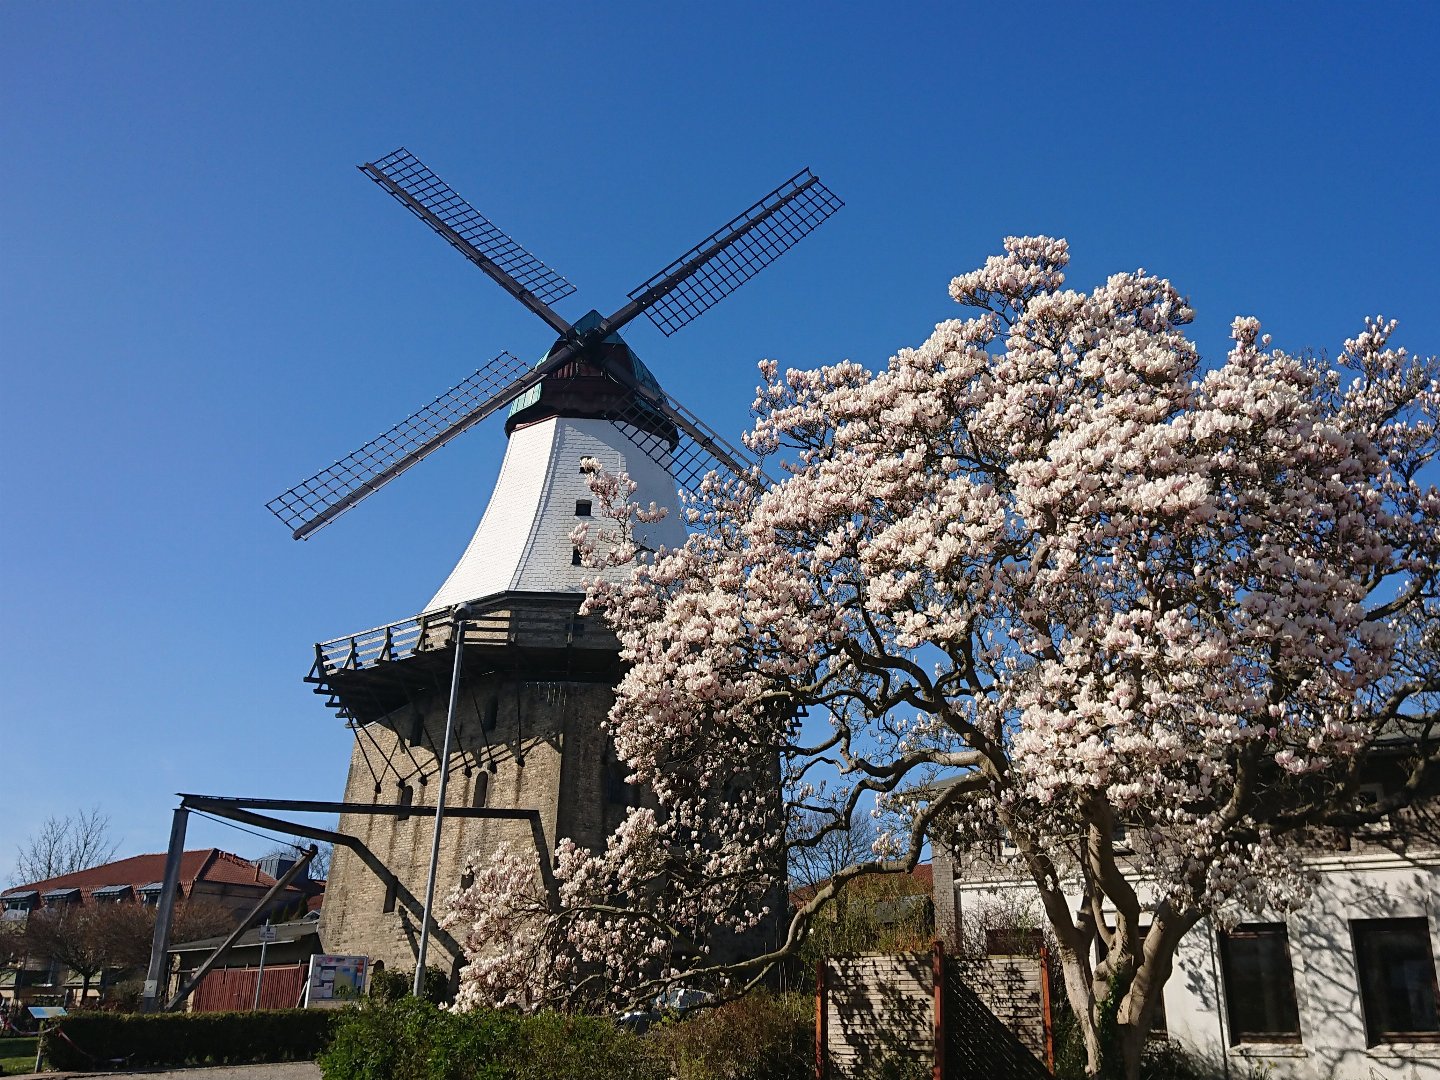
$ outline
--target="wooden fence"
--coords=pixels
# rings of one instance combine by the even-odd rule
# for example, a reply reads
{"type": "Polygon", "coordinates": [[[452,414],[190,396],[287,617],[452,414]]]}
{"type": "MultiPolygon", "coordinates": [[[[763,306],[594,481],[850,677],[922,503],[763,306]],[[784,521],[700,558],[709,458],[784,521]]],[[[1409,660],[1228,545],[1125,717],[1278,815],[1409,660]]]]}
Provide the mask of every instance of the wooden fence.
{"type": "Polygon", "coordinates": [[[1000,956],[959,960],[946,957],[938,941],[932,953],[831,958],[821,963],[817,975],[816,1080],[867,1080],[879,1076],[927,1076],[940,1080],[1043,1080],[1054,1065],[1047,968],[1042,956],[1000,956]]]}
{"type": "MultiPolygon", "coordinates": [[[[258,968],[214,969],[204,977],[191,998],[191,1010],[196,1012],[247,1011],[254,1007],[258,968]]],[[[308,964],[268,966],[264,968],[259,1007],[263,1009],[296,1008],[299,1004],[308,976],[308,964]]]]}

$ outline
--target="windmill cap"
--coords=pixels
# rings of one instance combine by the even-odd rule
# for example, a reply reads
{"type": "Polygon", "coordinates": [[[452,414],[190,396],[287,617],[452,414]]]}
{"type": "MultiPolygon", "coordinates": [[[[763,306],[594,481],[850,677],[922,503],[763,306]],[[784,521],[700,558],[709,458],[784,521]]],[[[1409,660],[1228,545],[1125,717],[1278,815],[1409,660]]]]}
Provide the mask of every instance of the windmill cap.
{"type": "MultiPolygon", "coordinates": [[[[519,426],[554,416],[612,419],[623,415],[625,421],[660,435],[673,447],[678,440],[678,433],[671,422],[641,395],[622,385],[586,360],[586,352],[558,368],[513,401],[507,410],[506,427],[507,434],[519,426]]],[[[638,385],[659,395],[662,391],[657,379],[617,332],[613,331],[586,349],[589,356],[602,352],[606,363],[628,372],[638,385]]],[[[600,325],[604,317],[593,309],[578,320],[573,328],[575,335],[582,337],[600,325]]],[[[544,363],[558,348],[572,344],[573,337],[567,336],[558,340],[536,366],[544,363]]]]}

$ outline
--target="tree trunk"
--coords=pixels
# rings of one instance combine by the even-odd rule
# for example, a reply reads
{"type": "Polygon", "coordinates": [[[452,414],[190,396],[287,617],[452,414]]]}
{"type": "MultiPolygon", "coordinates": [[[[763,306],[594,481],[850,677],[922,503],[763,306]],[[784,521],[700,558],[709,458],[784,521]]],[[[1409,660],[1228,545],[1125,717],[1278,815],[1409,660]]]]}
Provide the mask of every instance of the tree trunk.
{"type": "Polygon", "coordinates": [[[1088,1077],[1098,1077],[1103,1064],[1103,1054],[1098,1017],[1098,1006],[1093,993],[1090,974],[1076,953],[1062,944],[1057,950],[1062,970],[1067,997],[1083,1038],[1086,1054],[1086,1073],[1088,1077]]]}

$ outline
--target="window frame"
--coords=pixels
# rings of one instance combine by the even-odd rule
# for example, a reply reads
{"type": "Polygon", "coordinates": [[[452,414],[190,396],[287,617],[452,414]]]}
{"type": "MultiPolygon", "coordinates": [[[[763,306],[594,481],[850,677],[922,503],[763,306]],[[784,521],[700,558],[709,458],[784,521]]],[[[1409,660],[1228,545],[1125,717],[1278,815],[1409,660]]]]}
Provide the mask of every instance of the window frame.
{"type": "Polygon", "coordinates": [[[1428,915],[1410,917],[1390,918],[1351,919],[1349,926],[1355,964],[1356,982],[1368,1048],[1396,1043],[1440,1043],[1440,987],[1437,983],[1435,957],[1428,915]],[[1367,960],[1373,962],[1373,958],[1362,945],[1372,933],[1394,932],[1406,926],[1419,931],[1424,942],[1428,968],[1430,1001],[1436,1012],[1436,1027],[1426,1030],[1380,1030],[1367,983],[1367,960]]]}
{"type": "Polygon", "coordinates": [[[1288,927],[1285,922],[1242,923],[1229,930],[1217,928],[1216,933],[1224,1000],[1227,1042],[1232,1047],[1255,1044],[1302,1045],[1304,1040],[1294,976],[1294,962],[1289,939],[1288,927]],[[1232,970],[1231,941],[1270,939],[1282,940],[1286,965],[1284,972],[1274,975],[1283,976],[1294,1018],[1294,1031],[1241,1031],[1236,1019],[1232,987],[1238,983],[1252,981],[1250,977],[1238,978],[1240,974],[1232,970]]]}

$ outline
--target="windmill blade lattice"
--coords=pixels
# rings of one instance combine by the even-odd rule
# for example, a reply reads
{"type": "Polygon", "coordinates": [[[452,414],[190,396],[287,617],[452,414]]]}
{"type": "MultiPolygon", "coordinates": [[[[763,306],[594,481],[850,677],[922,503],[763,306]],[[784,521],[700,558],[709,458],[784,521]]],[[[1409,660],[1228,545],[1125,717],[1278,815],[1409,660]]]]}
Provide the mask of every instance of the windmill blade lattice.
{"type": "Polygon", "coordinates": [[[307,480],[267,503],[267,508],[293,531],[294,537],[301,540],[345,511],[421,458],[506,404],[528,382],[538,381],[542,374],[507,352],[501,353],[475,372],[394,427],[307,480]]]}
{"type": "MultiPolygon", "coordinates": [[[[572,294],[576,288],[527,251],[485,217],[404,147],[362,169],[369,175],[372,168],[412,197],[465,243],[472,246],[498,267],[524,290],[548,306],[572,294]]],[[[469,258],[469,253],[450,236],[423,215],[416,213],[420,219],[469,258]]],[[[409,209],[414,209],[396,196],[409,209]]]]}
{"type": "Polygon", "coordinates": [[[678,485],[693,494],[700,494],[701,483],[709,473],[731,474],[743,481],[749,479],[753,463],[745,452],[735,447],[673,398],[661,391],[659,402],[651,403],[633,399],[626,408],[609,414],[606,418],[618,425],[630,440],[653,461],[668,471],[678,485]],[[655,411],[659,411],[677,427],[679,439],[673,446],[668,436],[655,432],[655,411]]]}
{"type": "Polygon", "coordinates": [[[732,293],[845,205],[808,169],[804,169],[628,294],[667,337],[732,293]]]}

